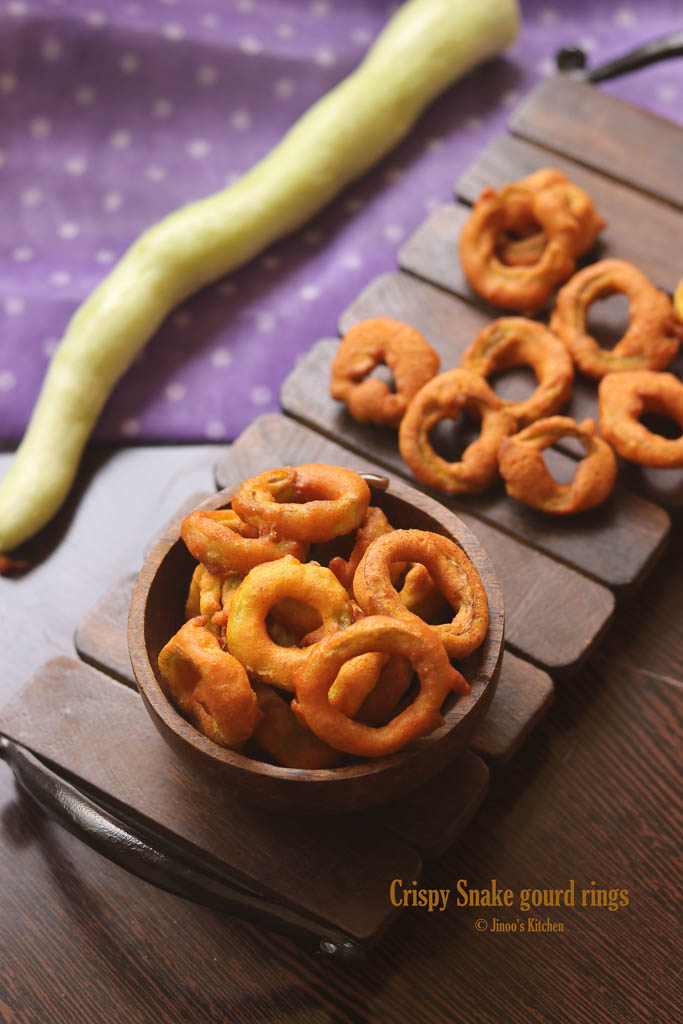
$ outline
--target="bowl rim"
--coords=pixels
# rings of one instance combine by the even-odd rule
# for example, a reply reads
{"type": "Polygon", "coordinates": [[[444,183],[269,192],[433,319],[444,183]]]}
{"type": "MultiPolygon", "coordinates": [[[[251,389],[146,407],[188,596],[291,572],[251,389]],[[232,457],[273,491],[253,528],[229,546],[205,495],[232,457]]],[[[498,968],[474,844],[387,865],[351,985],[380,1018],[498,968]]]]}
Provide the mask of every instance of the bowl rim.
{"type": "MultiPolygon", "coordinates": [[[[504,646],[504,610],[502,590],[491,562],[481,543],[465,523],[447,508],[428,495],[395,478],[372,493],[387,495],[419,510],[434,519],[465,552],[479,573],[486,592],[489,605],[489,628],[482,644],[474,653],[481,652],[478,666],[470,681],[470,695],[459,697],[444,717],[444,724],[426,736],[414,741],[396,753],[327,769],[288,768],[254,758],[223,747],[206,737],[181,715],[164,693],[149,656],[146,638],[147,609],[150,592],[157,573],[165,559],[176,545],[183,544],[179,529],[185,514],[176,520],[152,546],[136,579],[129,609],[127,637],[129,654],[138,689],[147,707],[175,737],[214,764],[245,772],[252,778],[333,782],[382,774],[418,757],[425,746],[436,745],[468,718],[497,682],[504,646]]],[[[226,507],[239,488],[239,484],[216,492],[197,505],[198,509],[210,510],[226,507]]],[[[377,474],[361,474],[381,481],[377,474]]]]}

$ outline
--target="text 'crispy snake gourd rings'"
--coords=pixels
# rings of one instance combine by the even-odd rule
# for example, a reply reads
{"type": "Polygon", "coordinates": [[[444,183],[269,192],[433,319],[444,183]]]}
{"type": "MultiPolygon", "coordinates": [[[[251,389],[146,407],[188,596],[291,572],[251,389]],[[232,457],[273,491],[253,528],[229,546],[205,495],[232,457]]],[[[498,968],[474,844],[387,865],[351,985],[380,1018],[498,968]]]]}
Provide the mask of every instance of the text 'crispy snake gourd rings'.
{"type": "Polygon", "coordinates": [[[246,262],[271,243],[305,223],[348,183],[365,172],[405,136],[425,107],[472,66],[502,51],[517,35],[520,11],[515,0],[411,0],[398,10],[358,68],[304,114],[276,147],[234,186],[180,209],[146,231],[75,314],[52,361],[24,440],[0,489],[0,550],[11,550],[46,524],[64,501],[74,479],[83,448],[114,385],[171,310],[186,297],[246,262]]]}

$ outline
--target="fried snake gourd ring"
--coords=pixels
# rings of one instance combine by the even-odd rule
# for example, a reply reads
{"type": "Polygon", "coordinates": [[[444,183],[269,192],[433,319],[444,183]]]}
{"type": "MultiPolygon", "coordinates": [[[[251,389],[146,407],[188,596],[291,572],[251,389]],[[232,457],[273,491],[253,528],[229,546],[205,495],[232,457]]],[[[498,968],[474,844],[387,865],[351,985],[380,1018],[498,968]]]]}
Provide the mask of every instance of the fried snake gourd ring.
{"type": "Polygon", "coordinates": [[[399,447],[402,456],[416,477],[423,482],[450,493],[478,494],[493,482],[498,473],[497,450],[503,437],[513,433],[517,428],[516,420],[504,408],[502,402],[481,376],[465,369],[456,369],[441,374],[425,385],[412,401],[401,423],[399,434],[399,447]],[[473,414],[481,420],[482,426],[480,437],[466,448],[459,462],[450,463],[436,454],[429,440],[429,433],[439,421],[446,418],[457,418],[461,412],[473,414]]]}
{"type": "Polygon", "coordinates": [[[442,723],[441,706],[451,691],[467,695],[469,686],[463,676],[451,666],[444,648],[435,635],[419,620],[410,622],[381,615],[363,618],[347,629],[329,636],[310,650],[306,661],[296,676],[296,700],[292,701],[292,709],[320,739],[339,750],[361,757],[379,757],[395,753],[413,740],[430,732],[442,723]],[[408,658],[419,676],[420,689],[414,701],[387,724],[376,728],[350,718],[329,704],[328,693],[342,667],[350,660],[368,652],[381,652],[408,658]]]}
{"type": "Polygon", "coordinates": [[[354,593],[359,604],[368,615],[385,614],[412,622],[421,620],[406,608],[391,581],[390,571],[392,563],[399,561],[411,561],[425,566],[434,585],[443,595],[455,613],[452,622],[428,627],[440,640],[451,657],[464,657],[479,647],[485,638],[489,624],[488,601],[479,575],[464,551],[453,541],[443,535],[417,530],[397,530],[374,542],[367,551],[354,577],[354,593]]]}
{"type": "Polygon", "coordinates": [[[311,770],[324,769],[336,767],[342,759],[342,755],[321,740],[302,724],[292,711],[288,702],[279,695],[271,686],[255,683],[254,688],[263,717],[262,721],[257,725],[252,737],[254,743],[284,767],[311,770]]]}
{"type": "Polygon", "coordinates": [[[387,318],[375,318],[359,322],[344,335],[332,365],[330,392],[333,398],[345,402],[352,416],[360,422],[371,422],[391,426],[398,425],[412,396],[439,371],[440,357],[418,331],[406,324],[387,318]],[[383,381],[368,376],[377,365],[386,364],[392,372],[396,387],[394,394],[383,381]]]}
{"type": "Polygon", "coordinates": [[[602,503],[609,496],[615,481],[618,466],[610,445],[596,435],[594,420],[588,419],[579,424],[567,417],[556,416],[536,421],[517,434],[502,441],[499,456],[500,468],[508,494],[532,508],[556,515],[567,515],[592,508],[602,503]],[[567,484],[558,483],[547,468],[541,452],[560,439],[569,436],[576,437],[586,449],[586,457],[579,462],[572,482],[567,484]]]}
{"type": "Polygon", "coordinates": [[[197,617],[186,622],[160,652],[158,661],[162,687],[177,708],[207,737],[224,746],[238,750],[250,737],[263,716],[245,670],[237,659],[222,649],[219,639],[206,627],[206,617],[197,617]]]}
{"type": "Polygon", "coordinates": [[[353,614],[348,594],[330,570],[313,563],[300,563],[289,555],[275,562],[265,563],[251,570],[235,593],[231,602],[227,628],[228,649],[245,667],[249,675],[290,692],[294,692],[294,675],[308,655],[308,649],[278,646],[269,636],[265,620],[268,613],[276,602],[288,596],[313,606],[322,618],[322,635],[349,627],[353,620],[353,614]]]}
{"type": "Polygon", "coordinates": [[[529,179],[507,186],[500,193],[488,188],[481,193],[461,234],[459,246],[461,262],[467,279],[474,290],[494,306],[530,313],[541,309],[547,302],[555,286],[570,277],[575,268],[577,256],[589,248],[603,223],[594,210],[587,194],[569,182],[551,181],[547,176],[559,173],[545,170],[546,186],[538,176],[535,184],[529,184],[529,179]],[[511,230],[526,231],[535,223],[540,227],[546,241],[536,261],[531,262],[527,250],[529,243],[524,241],[522,260],[510,259],[510,248],[499,256],[498,249],[504,233],[511,230]]]}
{"type": "Polygon", "coordinates": [[[683,278],[681,278],[674,293],[673,300],[674,311],[679,321],[683,322],[683,278]]]}
{"type": "Polygon", "coordinates": [[[574,374],[572,360],[562,342],[541,323],[521,317],[504,317],[494,321],[478,333],[473,344],[466,350],[461,359],[461,367],[486,377],[496,372],[522,365],[530,365],[539,381],[537,388],[529,398],[518,402],[504,401],[503,406],[522,426],[554,413],[570,398],[574,374]]]}
{"type": "Polygon", "coordinates": [[[181,528],[181,535],[190,553],[214,575],[222,576],[232,572],[247,573],[256,565],[290,555],[301,559],[306,557],[307,546],[295,540],[287,538],[280,539],[259,536],[257,531],[241,520],[235,512],[229,509],[206,511],[197,509],[184,518],[181,528]]]}
{"type": "Polygon", "coordinates": [[[328,566],[345,588],[352,593],[353,578],[358,565],[365,552],[372,541],[393,530],[384,512],[379,508],[372,506],[367,509],[366,517],[356,533],[355,543],[348,561],[338,556],[331,559],[328,566]]]}
{"type": "Polygon", "coordinates": [[[312,463],[296,467],[288,466],[268,471],[244,482],[232,501],[233,508],[243,520],[265,535],[289,538],[303,542],[323,542],[352,531],[362,523],[369,505],[370,493],[367,483],[356,472],[340,467],[312,463]]]}
{"type": "Polygon", "coordinates": [[[643,369],[660,370],[667,366],[677,353],[683,333],[683,327],[674,316],[671,301],[666,293],[656,288],[637,268],[623,261],[610,259],[591,264],[580,271],[559,291],[556,306],[550,321],[551,330],[560,337],[580,370],[587,376],[598,379],[609,373],[643,369]],[[586,329],[588,308],[596,299],[622,292],[629,299],[630,323],[625,334],[612,350],[603,350],[586,329]]]}
{"type": "Polygon", "coordinates": [[[659,468],[683,468],[683,438],[669,439],[653,433],[638,421],[643,412],[660,414],[676,421],[683,431],[683,383],[672,374],[647,371],[630,372],[605,376],[599,386],[600,429],[603,436],[625,460],[645,466],[659,468]]]}

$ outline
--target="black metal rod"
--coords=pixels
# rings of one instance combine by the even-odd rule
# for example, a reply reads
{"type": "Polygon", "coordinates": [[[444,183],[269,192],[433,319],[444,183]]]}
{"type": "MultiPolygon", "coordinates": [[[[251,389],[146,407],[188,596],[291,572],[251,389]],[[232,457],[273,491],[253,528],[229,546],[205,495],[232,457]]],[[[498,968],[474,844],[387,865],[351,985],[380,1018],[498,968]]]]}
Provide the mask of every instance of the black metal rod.
{"type": "Polygon", "coordinates": [[[677,31],[651,41],[632,50],[622,56],[591,69],[585,68],[586,58],[585,53],[578,47],[571,46],[565,47],[556,54],[556,63],[560,70],[569,71],[584,80],[594,83],[618,77],[658,61],[683,56],[683,31],[677,31]]]}

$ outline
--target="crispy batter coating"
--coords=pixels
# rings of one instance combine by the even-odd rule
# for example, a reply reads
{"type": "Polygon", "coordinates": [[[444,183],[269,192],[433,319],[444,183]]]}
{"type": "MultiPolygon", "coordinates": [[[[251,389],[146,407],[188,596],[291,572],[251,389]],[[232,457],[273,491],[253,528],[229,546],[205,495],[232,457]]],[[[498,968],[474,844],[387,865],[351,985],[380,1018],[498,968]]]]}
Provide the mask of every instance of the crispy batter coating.
{"type": "Polygon", "coordinates": [[[443,609],[446,602],[443,596],[432,580],[425,566],[420,564],[414,564],[409,569],[399,593],[402,602],[409,611],[416,615],[424,621],[428,622],[443,609]]]}
{"type": "Polygon", "coordinates": [[[494,305],[526,313],[534,312],[545,306],[555,286],[568,278],[574,271],[577,257],[589,249],[604,223],[596,212],[588,195],[554,169],[543,169],[525,179],[504,187],[500,192],[485,188],[475,205],[460,237],[460,257],[466,277],[475,291],[494,305]],[[522,235],[521,239],[510,238],[510,232],[522,235]]]}
{"type": "Polygon", "coordinates": [[[412,396],[439,371],[440,357],[418,331],[406,324],[387,318],[373,318],[358,323],[344,335],[333,362],[330,392],[333,398],[345,402],[352,416],[360,422],[372,422],[392,426],[398,425],[412,396]],[[393,393],[383,381],[368,376],[377,365],[386,364],[392,372],[396,388],[393,393]]]}
{"type": "Polygon", "coordinates": [[[683,438],[669,439],[653,433],[638,421],[645,412],[660,414],[677,422],[683,432],[683,383],[671,374],[648,371],[636,371],[609,375],[603,378],[599,386],[600,429],[603,436],[623,458],[641,465],[660,468],[683,468],[683,438]]]}
{"type": "Polygon", "coordinates": [[[394,753],[413,740],[432,731],[442,723],[441,706],[451,691],[467,695],[469,686],[461,674],[451,666],[444,648],[438,639],[420,620],[406,621],[386,616],[369,616],[355,623],[351,627],[329,636],[310,650],[307,660],[296,676],[296,700],[292,700],[292,709],[319,738],[339,750],[362,757],[380,757],[394,753]],[[352,658],[374,651],[408,658],[419,676],[420,688],[414,702],[384,726],[373,727],[350,718],[332,706],[328,698],[329,691],[341,667],[352,658]]]}
{"type": "Polygon", "coordinates": [[[468,370],[456,369],[440,374],[422,388],[412,401],[402,421],[399,432],[399,447],[402,456],[416,477],[423,482],[450,493],[479,494],[494,481],[498,474],[497,453],[502,438],[516,431],[516,420],[504,408],[502,402],[482,377],[468,370]],[[456,419],[462,413],[475,416],[482,424],[480,437],[467,447],[459,462],[450,463],[436,454],[429,440],[429,433],[439,421],[446,418],[456,419]]]}
{"type": "Polygon", "coordinates": [[[288,702],[275,691],[271,686],[255,683],[254,688],[263,717],[262,721],[257,725],[252,738],[255,744],[281,765],[288,768],[313,770],[333,768],[339,764],[342,758],[341,753],[319,739],[293,713],[288,702]]]}
{"type": "Polygon", "coordinates": [[[590,418],[579,424],[567,417],[556,416],[536,421],[514,436],[502,440],[499,454],[500,468],[509,495],[533,508],[556,515],[568,515],[592,508],[602,503],[611,493],[617,473],[616,459],[610,445],[595,434],[595,423],[590,418]],[[545,464],[542,452],[560,439],[569,435],[581,441],[587,456],[578,463],[574,478],[570,484],[560,484],[555,480],[545,464]]]}
{"type": "Polygon", "coordinates": [[[232,501],[233,508],[241,518],[261,533],[276,537],[291,538],[303,542],[324,542],[350,532],[361,524],[369,507],[370,493],[367,483],[355,472],[339,467],[313,463],[295,467],[289,466],[268,471],[243,483],[232,501]]]}
{"type": "Polygon", "coordinates": [[[531,366],[537,378],[539,385],[529,398],[517,402],[503,401],[502,406],[523,426],[539,418],[553,414],[570,398],[574,376],[572,360],[562,342],[541,323],[521,317],[506,317],[495,320],[480,331],[472,344],[463,355],[459,366],[487,378],[493,373],[523,365],[531,366]]]}
{"type": "Polygon", "coordinates": [[[289,555],[275,562],[265,563],[251,570],[233,596],[227,627],[227,638],[229,650],[245,667],[250,676],[290,692],[294,692],[294,676],[309,652],[298,647],[281,647],[269,637],[265,619],[273,605],[284,598],[294,598],[312,606],[322,616],[322,635],[348,627],[354,619],[347,592],[329,569],[313,563],[302,564],[289,555]]]}
{"type": "Polygon", "coordinates": [[[683,322],[683,278],[681,278],[674,293],[673,300],[674,312],[679,321],[683,322]]]}
{"type": "Polygon", "coordinates": [[[199,509],[190,513],[184,520],[181,527],[181,535],[190,553],[205,565],[213,575],[224,576],[231,572],[246,573],[257,564],[278,559],[287,554],[304,559],[307,553],[307,546],[294,539],[259,536],[258,531],[241,520],[235,512],[229,509],[206,511],[199,509]]]}
{"type": "Polygon", "coordinates": [[[376,507],[370,506],[367,511],[365,519],[357,531],[354,547],[348,561],[338,556],[331,559],[329,563],[329,568],[350,593],[352,594],[353,578],[358,565],[368,547],[376,538],[394,530],[383,511],[376,507]]]}
{"type": "Polygon", "coordinates": [[[181,713],[209,738],[222,745],[237,750],[247,741],[262,718],[257,699],[243,666],[221,647],[219,640],[206,626],[206,617],[197,617],[187,621],[161,651],[158,661],[162,685],[167,695],[181,713]]]}
{"type": "Polygon", "coordinates": [[[611,259],[591,264],[580,271],[560,290],[550,324],[551,329],[564,343],[579,369],[587,376],[598,379],[609,373],[646,369],[659,370],[667,366],[677,353],[683,334],[683,327],[674,316],[671,301],[666,293],[658,289],[634,266],[624,261],[611,259]],[[630,323],[625,334],[611,351],[603,349],[587,331],[586,323],[589,307],[593,301],[617,293],[623,293],[629,299],[630,323]]]}
{"type": "Polygon", "coordinates": [[[354,577],[354,594],[361,608],[369,615],[391,615],[410,622],[422,621],[405,606],[391,581],[390,570],[392,563],[399,561],[411,561],[425,566],[435,586],[449,603],[455,614],[450,623],[427,627],[442,642],[450,656],[465,657],[481,645],[488,629],[489,620],[487,596],[479,575],[463,550],[454,542],[443,535],[417,530],[398,530],[375,541],[368,549],[354,577]]]}

